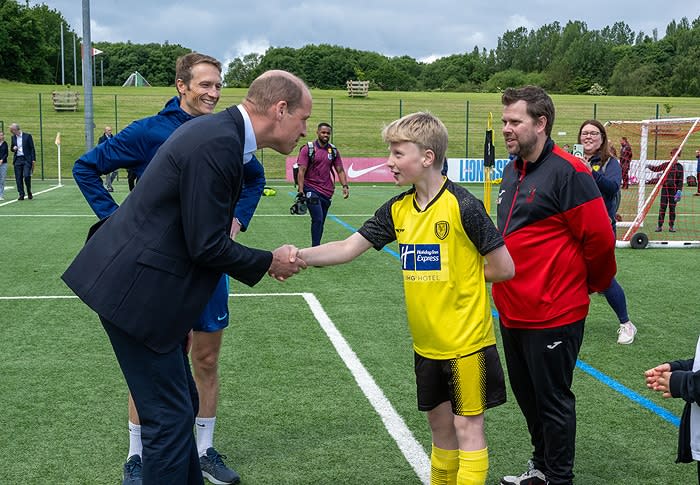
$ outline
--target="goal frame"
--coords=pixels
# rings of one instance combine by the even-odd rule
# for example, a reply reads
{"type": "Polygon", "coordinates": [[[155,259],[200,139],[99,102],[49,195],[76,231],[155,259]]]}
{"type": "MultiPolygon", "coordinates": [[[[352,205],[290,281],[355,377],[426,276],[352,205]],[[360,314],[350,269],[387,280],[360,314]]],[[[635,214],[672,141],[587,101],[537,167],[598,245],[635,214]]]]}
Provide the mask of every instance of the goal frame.
{"type": "Polygon", "coordinates": [[[661,174],[650,194],[646,196],[646,177],[639,177],[637,191],[637,211],[633,221],[617,221],[617,227],[626,229],[622,238],[617,240],[616,246],[625,248],[634,247],[677,248],[700,248],[700,240],[675,240],[649,241],[647,236],[639,229],[644,227],[644,221],[652,205],[661,191],[662,186],[667,174],[690,138],[700,124],[700,117],[692,117],[688,118],[665,118],[636,121],[607,121],[604,125],[607,129],[612,126],[629,125],[640,125],[640,141],[639,164],[641,168],[646,167],[648,159],[647,155],[650,127],[677,124],[692,124],[678,146],[680,149],[673,155],[671,162],[661,174]]]}

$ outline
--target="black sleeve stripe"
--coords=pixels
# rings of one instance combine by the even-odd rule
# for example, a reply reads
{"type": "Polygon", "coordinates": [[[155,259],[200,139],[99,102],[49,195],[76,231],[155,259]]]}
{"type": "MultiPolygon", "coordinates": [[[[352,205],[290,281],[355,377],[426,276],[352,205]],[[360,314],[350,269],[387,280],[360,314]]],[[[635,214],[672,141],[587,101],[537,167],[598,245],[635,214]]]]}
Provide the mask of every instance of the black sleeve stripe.
{"type": "Polygon", "coordinates": [[[482,256],[487,254],[504,244],[503,238],[486,211],[482,201],[478,199],[465,188],[450,182],[448,189],[456,198],[458,202],[463,227],[467,235],[482,256]]]}

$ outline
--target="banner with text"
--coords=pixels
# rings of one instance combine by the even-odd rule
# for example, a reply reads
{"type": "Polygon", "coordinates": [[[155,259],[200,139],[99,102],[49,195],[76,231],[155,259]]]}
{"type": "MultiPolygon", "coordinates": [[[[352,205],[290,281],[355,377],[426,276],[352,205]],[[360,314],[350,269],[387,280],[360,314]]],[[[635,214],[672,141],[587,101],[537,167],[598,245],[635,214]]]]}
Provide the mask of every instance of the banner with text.
{"type": "MultiPolygon", "coordinates": [[[[393,182],[394,180],[391,170],[386,165],[386,158],[361,158],[343,158],[343,163],[349,182],[393,182]]],[[[484,159],[471,159],[449,158],[448,163],[448,177],[455,182],[474,183],[483,183],[484,179],[483,175],[484,159]]],[[[508,159],[496,159],[492,179],[501,178],[503,169],[509,161],[508,159]]],[[[288,157],[286,161],[286,179],[291,182],[293,178],[293,166],[296,161],[296,157],[288,157]]]]}

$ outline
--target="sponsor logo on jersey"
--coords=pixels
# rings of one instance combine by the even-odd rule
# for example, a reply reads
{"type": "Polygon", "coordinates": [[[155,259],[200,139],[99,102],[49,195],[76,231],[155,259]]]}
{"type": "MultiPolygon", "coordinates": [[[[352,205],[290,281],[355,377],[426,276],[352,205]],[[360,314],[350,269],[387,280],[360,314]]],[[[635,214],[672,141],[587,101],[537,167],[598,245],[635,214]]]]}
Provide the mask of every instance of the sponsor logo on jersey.
{"type": "Polygon", "coordinates": [[[497,201],[497,205],[499,205],[501,203],[503,195],[504,195],[506,191],[502,189],[501,189],[498,194],[497,201]]]}
{"type": "Polygon", "coordinates": [[[400,244],[400,257],[403,271],[437,271],[441,269],[441,253],[439,244],[400,244]]]}

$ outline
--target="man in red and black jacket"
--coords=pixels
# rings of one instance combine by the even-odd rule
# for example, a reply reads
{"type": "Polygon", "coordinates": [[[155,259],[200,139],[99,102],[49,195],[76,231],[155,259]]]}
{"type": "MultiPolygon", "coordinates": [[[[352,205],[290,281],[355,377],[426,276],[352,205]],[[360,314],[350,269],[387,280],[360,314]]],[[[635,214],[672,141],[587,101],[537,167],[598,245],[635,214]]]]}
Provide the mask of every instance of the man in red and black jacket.
{"type": "Polygon", "coordinates": [[[571,390],[574,369],[582,341],[590,301],[589,294],[607,289],[616,272],[615,243],[602,197],[589,170],[581,161],[554,144],[550,137],[555,113],[552,99],[539,87],[527,86],[519,89],[507,88],[503,95],[503,132],[508,152],[516,157],[505,167],[498,198],[497,223],[515,263],[516,275],[510,281],[493,284],[493,298],[500,315],[500,327],[512,391],[526,420],[534,448],[530,466],[522,475],[502,477],[501,484],[572,484],[576,426],[575,397],[571,390]]]}

